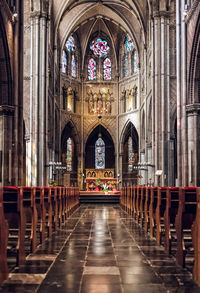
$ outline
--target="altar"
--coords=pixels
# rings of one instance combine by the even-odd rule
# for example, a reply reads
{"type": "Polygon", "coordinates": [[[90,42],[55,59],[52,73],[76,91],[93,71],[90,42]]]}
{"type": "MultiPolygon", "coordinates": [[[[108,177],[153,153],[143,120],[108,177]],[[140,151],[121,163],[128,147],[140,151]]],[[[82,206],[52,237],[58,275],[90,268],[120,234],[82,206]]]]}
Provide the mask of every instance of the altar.
{"type": "Polygon", "coordinates": [[[114,178],[114,169],[86,169],[86,187],[87,191],[95,191],[93,190],[99,191],[97,190],[101,191],[106,189],[109,190],[113,190],[114,187],[115,189],[117,184],[117,180],[118,179],[114,178]]]}

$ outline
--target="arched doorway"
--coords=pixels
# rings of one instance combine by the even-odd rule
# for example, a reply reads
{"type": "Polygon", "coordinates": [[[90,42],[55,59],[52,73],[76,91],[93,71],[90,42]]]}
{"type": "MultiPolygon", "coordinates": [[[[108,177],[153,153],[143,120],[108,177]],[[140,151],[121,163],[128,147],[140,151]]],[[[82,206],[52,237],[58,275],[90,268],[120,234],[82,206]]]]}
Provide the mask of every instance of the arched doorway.
{"type": "Polygon", "coordinates": [[[86,184],[85,189],[86,187],[88,191],[94,188],[99,184],[99,188],[103,190],[103,185],[106,186],[105,184],[115,184],[116,179],[115,172],[115,150],[113,141],[111,136],[107,130],[100,124],[92,131],[92,132],[88,138],[86,143],[85,150],[85,164],[86,184]]]}
{"type": "MultiPolygon", "coordinates": [[[[6,34],[6,29],[2,15],[0,14],[0,58],[1,62],[0,71],[0,134],[1,132],[0,139],[0,186],[14,184],[14,178],[18,179],[18,174],[13,174],[14,169],[16,172],[13,162],[12,156],[13,156],[14,132],[15,125],[13,124],[14,118],[14,106],[12,89],[13,89],[12,85],[11,71],[9,50],[7,37],[6,34]]],[[[18,162],[15,156],[14,162],[18,162]]],[[[18,129],[15,133],[19,133],[18,129]]],[[[17,164],[16,168],[20,168],[17,164]]]]}
{"type": "Polygon", "coordinates": [[[134,125],[130,122],[129,122],[125,130],[122,142],[123,146],[122,167],[122,185],[125,186],[129,186],[136,185],[138,180],[138,156],[139,140],[137,131],[134,125]]]}
{"type": "Polygon", "coordinates": [[[77,134],[75,130],[74,125],[70,122],[68,122],[65,127],[62,133],[61,140],[62,161],[62,165],[66,167],[66,170],[62,171],[62,173],[60,176],[59,181],[65,186],[76,186],[78,185],[77,180],[78,160],[78,145],[77,134]]]}

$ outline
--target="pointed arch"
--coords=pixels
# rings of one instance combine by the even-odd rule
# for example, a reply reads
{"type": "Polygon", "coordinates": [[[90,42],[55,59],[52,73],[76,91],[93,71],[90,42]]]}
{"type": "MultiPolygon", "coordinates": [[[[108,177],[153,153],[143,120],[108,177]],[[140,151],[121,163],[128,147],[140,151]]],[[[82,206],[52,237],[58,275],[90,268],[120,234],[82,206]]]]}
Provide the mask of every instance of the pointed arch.
{"type": "Polygon", "coordinates": [[[8,44],[6,33],[3,20],[1,14],[0,15],[0,57],[1,61],[0,74],[0,105],[13,105],[12,85],[11,71],[10,60],[8,44]]]}
{"type": "Polygon", "coordinates": [[[139,155],[138,156],[139,148],[139,140],[137,131],[133,124],[129,121],[126,126],[122,135],[120,144],[122,148],[121,150],[122,158],[122,164],[121,168],[122,172],[122,177],[124,184],[129,186],[135,184],[137,184],[137,175],[138,171],[137,170],[137,166],[139,155]]]}
{"type": "MultiPolygon", "coordinates": [[[[85,168],[93,168],[93,169],[97,166],[95,165],[96,161],[96,155],[95,150],[96,142],[101,142],[100,146],[101,154],[104,146],[105,148],[105,158],[104,156],[105,163],[104,168],[114,168],[115,166],[115,152],[114,143],[112,138],[109,132],[100,124],[98,124],[95,128],[94,127],[88,136],[87,139],[85,146],[85,168]]],[[[101,164],[104,162],[102,161],[99,163],[101,164]]],[[[103,154],[100,155],[102,155],[101,159],[103,158],[103,154]]]]}

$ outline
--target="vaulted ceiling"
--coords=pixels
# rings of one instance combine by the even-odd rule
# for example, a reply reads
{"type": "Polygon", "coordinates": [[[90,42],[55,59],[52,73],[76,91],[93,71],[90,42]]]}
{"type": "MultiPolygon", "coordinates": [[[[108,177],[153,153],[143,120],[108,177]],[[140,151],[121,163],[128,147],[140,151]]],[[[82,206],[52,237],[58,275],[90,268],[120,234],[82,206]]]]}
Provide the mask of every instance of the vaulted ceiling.
{"type": "Polygon", "coordinates": [[[141,41],[145,42],[146,22],[146,17],[148,2],[139,0],[98,0],[94,1],[88,0],[57,0],[53,2],[53,8],[55,23],[55,46],[59,41],[61,50],[69,36],[69,35],[75,32],[78,35],[80,43],[82,55],[84,57],[89,40],[92,35],[99,31],[105,33],[110,39],[116,55],[118,55],[119,43],[123,35],[128,34],[134,41],[138,48],[141,41]]]}

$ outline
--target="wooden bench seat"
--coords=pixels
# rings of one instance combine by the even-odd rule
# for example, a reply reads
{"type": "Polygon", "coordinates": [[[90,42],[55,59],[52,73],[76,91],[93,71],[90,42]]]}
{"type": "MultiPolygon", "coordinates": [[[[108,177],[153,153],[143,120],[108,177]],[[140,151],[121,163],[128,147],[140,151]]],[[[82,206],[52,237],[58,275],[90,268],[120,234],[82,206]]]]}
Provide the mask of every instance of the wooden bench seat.
{"type": "Polygon", "coordinates": [[[149,211],[150,207],[151,195],[151,187],[147,187],[149,188],[146,188],[145,197],[144,212],[144,229],[147,233],[149,231],[150,225],[150,220],[149,211]]]}
{"type": "Polygon", "coordinates": [[[153,237],[155,237],[156,229],[156,212],[157,202],[157,198],[158,188],[156,187],[152,187],[151,190],[151,196],[149,209],[150,225],[150,235],[153,237]]]}
{"type": "Polygon", "coordinates": [[[46,228],[46,210],[44,200],[44,188],[42,187],[36,187],[35,190],[35,197],[37,213],[38,218],[39,236],[39,243],[42,245],[47,237],[46,228]]]}
{"type": "Polygon", "coordinates": [[[189,245],[191,246],[192,236],[191,231],[193,223],[196,217],[197,201],[197,197],[196,188],[194,187],[186,187],[184,188],[180,188],[179,191],[179,203],[178,212],[176,216],[175,223],[177,239],[176,261],[181,266],[185,267],[185,263],[186,255],[189,251],[188,244],[188,240],[191,240],[189,245]],[[187,242],[185,236],[187,233],[187,242]]]}
{"type": "Polygon", "coordinates": [[[8,236],[8,223],[4,216],[3,203],[3,189],[1,186],[0,191],[0,284],[5,280],[7,279],[8,275],[7,254],[8,236]]]}
{"type": "Polygon", "coordinates": [[[157,200],[156,213],[155,218],[156,216],[156,240],[158,244],[161,244],[162,236],[164,236],[164,231],[162,234],[162,231],[164,227],[164,216],[166,208],[167,202],[167,188],[165,187],[159,187],[157,193],[157,200]]]}

